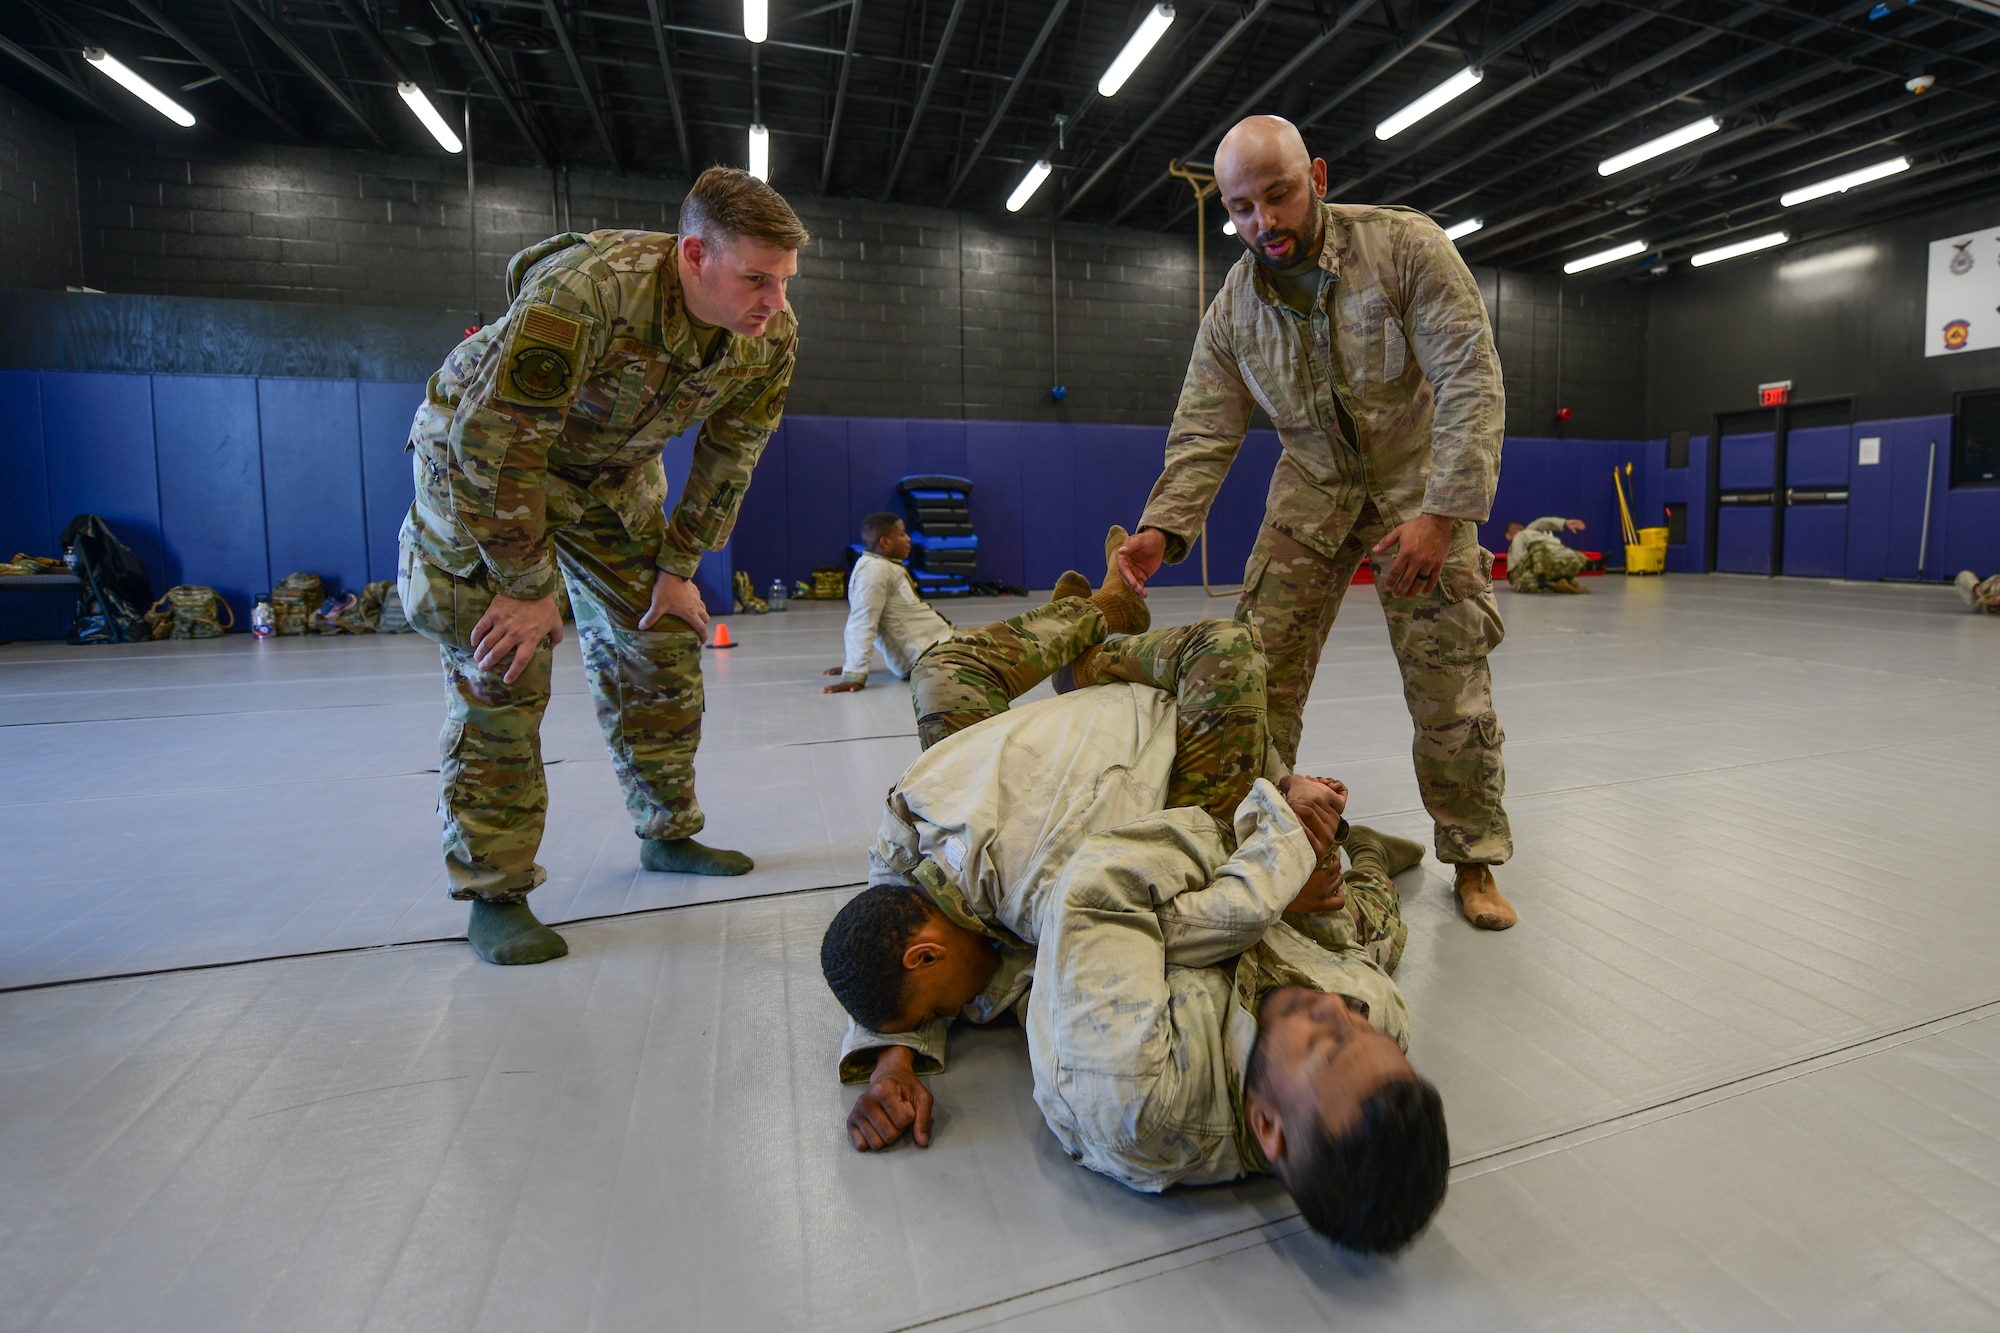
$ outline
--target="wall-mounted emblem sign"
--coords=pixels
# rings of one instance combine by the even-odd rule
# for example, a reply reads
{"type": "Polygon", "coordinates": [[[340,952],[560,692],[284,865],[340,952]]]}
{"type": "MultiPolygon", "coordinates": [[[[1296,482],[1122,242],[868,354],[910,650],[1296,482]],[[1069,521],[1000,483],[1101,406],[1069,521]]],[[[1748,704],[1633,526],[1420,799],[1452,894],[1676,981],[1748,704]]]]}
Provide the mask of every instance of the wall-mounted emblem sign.
{"type": "Polygon", "coordinates": [[[1935,240],[1929,246],[1925,356],[1955,355],[2000,348],[2000,234],[1987,229],[1935,240]]]}

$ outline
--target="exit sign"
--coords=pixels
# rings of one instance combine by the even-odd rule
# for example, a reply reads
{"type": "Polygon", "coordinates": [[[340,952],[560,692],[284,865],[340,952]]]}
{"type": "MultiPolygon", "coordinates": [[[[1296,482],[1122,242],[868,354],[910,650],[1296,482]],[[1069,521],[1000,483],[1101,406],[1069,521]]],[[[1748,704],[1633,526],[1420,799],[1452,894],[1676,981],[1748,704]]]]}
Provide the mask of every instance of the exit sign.
{"type": "Polygon", "coordinates": [[[1761,384],[1758,387],[1760,406],[1771,407],[1783,405],[1789,402],[1793,385],[1791,380],[1761,384]]]}

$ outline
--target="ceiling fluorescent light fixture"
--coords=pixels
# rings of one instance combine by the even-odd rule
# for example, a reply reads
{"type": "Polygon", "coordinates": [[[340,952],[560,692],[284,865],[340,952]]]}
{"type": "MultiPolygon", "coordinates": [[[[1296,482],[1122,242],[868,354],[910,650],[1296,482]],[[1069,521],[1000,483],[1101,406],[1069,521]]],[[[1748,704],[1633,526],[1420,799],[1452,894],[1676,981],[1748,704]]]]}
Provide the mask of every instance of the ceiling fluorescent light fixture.
{"type": "Polygon", "coordinates": [[[1140,25],[1098,82],[1097,89],[1099,95],[1108,98],[1116,95],[1175,20],[1175,12],[1171,4],[1157,3],[1147,14],[1140,25]]]}
{"type": "Polygon", "coordinates": [[[1232,219],[1226,220],[1222,228],[1223,234],[1229,236],[1233,236],[1237,235],[1237,229],[1232,219]]]}
{"type": "Polygon", "coordinates": [[[1433,113],[1475,86],[1483,80],[1483,71],[1468,66],[1393,115],[1379,123],[1375,130],[1377,140],[1388,140],[1433,113]]]}
{"type": "Polygon", "coordinates": [[[1737,242],[1693,255],[1690,262],[1694,267],[1701,267],[1786,244],[1790,238],[1788,233],[1779,231],[1737,242]]]}
{"type": "Polygon", "coordinates": [[[1714,117],[1705,117],[1699,120],[1600,162],[1597,169],[1601,176],[1611,176],[1715,133],[1722,127],[1714,117]]]}
{"type": "Polygon", "coordinates": [[[1454,241],[1482,230],[1485,224],[1481,218],[1472,218],[1458,222],[1444,229],[1444,234],[1447,239],[1454,241]]]}
{"type": "Polygon", "coordinates": [[[166,118],[183,127],[192,127],[196,122],[194,115],[144,79],[129,67],[102,48],[86,47],[82,52],[85,59],[103,73],[152,107],[166,118]]]}
{"type": "Polygon", "coordinates": [[[1830,194],[1845,192],[1849,189],[1908,170],[1911,164],[1907,157],[1898,157],[1805,187],[1784,193],[1780,201],[1783,207],[1793,207],[1830,194]]]}
{"type": "Polygon", "coordinates": [[[748,172],[760,181],[769,181],[769,136],[767,128],[761,124],[751,124],[748,133],[748,172]]]}
{"type": "Polygon", "coordinates": [[[1566,263],[1563,270],[1565,274],[1575,274],[1644,253],[1649,248],[1644,241],[1635,240],[1619,246],[1589,255],[1566,263]]]}
{"type": "Polygon", "coordinates": [[[744,0],[743,9],[743,33],[747,40],[753,43],[764,43],[768,36],[768,0],[744,0]]]}
{"type": "Polygon", "coordinates": [[[1019,212],[1028,203],[1052,172],[1051,163],[1046,159],[1035,161],[1007,199],[1006,207],[1009,212],[1019,212]]]}
{"type": "Polygon", "coordinates": [[[457,154],[464,149],[460,138],[442,117],[421,89],[414,82],[399,82],[396,87],[399,95],[416,117],[447,152],[457,154]]]}

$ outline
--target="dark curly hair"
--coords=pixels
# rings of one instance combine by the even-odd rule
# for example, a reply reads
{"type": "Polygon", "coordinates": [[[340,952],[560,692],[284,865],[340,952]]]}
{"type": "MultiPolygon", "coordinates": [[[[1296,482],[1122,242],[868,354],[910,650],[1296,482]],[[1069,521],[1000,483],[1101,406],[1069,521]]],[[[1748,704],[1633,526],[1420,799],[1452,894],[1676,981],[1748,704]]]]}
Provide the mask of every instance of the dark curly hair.
{"type": "Polygon", "coordinates": [[[829,924],[822,942],[821,965],[827,983],[845,1010],[861,1026],[880,1032],[901,1016],[906,975],[901,959],[911,937],[925,924],[931,909],[922,892],[909,886],[871,886],[844,905],[829,924]]]}
{"type": "Polygon", "coordinates": [[[1343,1247],[1367,1253],[1392,1253],[1403,1248],[1423,1230],[1442,1203],[1447,1187],[1449,1148],[1441,1095],[1432,1083],[1418,1078],[1388,1082],[1363,1102],[1360,1125],[1337,1136],[1317,1117],[1286,1155],[1286,1163],[1273,1167],[1312,1227],[1343,1247]]]}

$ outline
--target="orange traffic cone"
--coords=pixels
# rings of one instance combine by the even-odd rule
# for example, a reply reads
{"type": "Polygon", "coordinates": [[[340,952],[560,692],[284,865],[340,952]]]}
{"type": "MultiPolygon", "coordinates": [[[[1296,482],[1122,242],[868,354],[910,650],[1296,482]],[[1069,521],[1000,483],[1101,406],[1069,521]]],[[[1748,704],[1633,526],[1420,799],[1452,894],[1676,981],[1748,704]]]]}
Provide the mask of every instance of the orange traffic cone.
{"type": "Polygon", "coordinates": [[[734,646],[728,627],[723,623],[717,623],[714,627],[714,631],[710,646],[717,649],[726,649],[734,646]]]}

